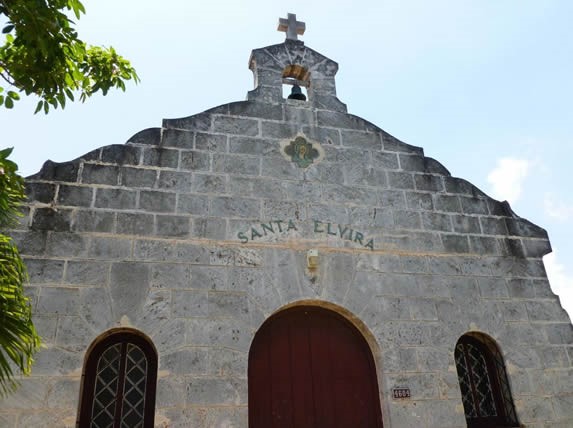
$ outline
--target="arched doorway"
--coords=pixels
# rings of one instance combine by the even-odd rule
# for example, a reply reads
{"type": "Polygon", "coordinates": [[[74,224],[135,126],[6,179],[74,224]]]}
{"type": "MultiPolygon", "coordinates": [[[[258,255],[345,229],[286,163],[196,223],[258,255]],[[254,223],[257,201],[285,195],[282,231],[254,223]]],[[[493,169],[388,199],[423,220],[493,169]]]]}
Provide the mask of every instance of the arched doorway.
{"type": "Polygon", "coordinates": [[[370,348],[361,333],[348,321],[337,313],[323,308],[311,306],[299,306],[282,311],[268,319],[256,334],[250,350],[248,373],[249,401],[249,428],[382,428],[382,421],[376,371],[370,348]]]}

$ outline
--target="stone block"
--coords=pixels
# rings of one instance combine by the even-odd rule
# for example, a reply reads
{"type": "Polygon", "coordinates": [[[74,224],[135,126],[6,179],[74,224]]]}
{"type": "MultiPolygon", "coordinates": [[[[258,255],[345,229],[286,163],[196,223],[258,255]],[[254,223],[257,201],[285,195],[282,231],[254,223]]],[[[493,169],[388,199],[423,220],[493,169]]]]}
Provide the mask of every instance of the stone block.
{"type": "Polygon", "coordinates": [[[74,315],[78,313],[79,303],[79,289],[74,288],[54,287],[43,287],[40,292],[37,308],[38,313],[56,313],[62,315],[74,315]]]}
{"type": "Polygon", "coordinates": [[[195,138],[195,149],[199,150],[203,150],[211,152],[227,152],[227,143],[228,137],[224,135],[216,135],[198,132],[197,131],[195,138]]]}
{"type": "MultiPolygon", "coordinates": [[[[82,354],[75,352],[71,352],[55,347],[51,347],[41,348],[34,358],[34,374],[38,376],[54,376],[69,375],[74,372],[79,373],[82,369],[82,354]]],[[[23,399],[22,404],[28,405],[23,399]]],[[[48,384],[43,381],[44,386],[48,384]]]]}
{"type": "Polygon", "coordinates": [[[219,290],[223,290],[227,289],[227,280],[228,276],[226,267],[212,266],[191,266],[191,273],[190,288],[196,289],[219,290]]]}
{"type": "Polygon", "coordinates": [[[381,131],[383,146],[384,151],[395,152],[414,153],[418,154],[423,155],[423,149],[420,147],[410,145],[403,142],[383,131],[381,131]]]}
{"type": "Polygon", "coordinates": [[[507,230],[505,222],[503,218],[489,217],[481,216],[479,217],[482,229],[482,233],[488,235],[507,235],[507,230]]]}
{"type": "Polygon", "coordinates": [[[440,176],[425,174],[414,174],[415,188],[421,191],[444,192],[444,186],[442,177],[440,176]]]}
{"type": "Polygon", "coordinates": [[[421,212],[422,223],[425,230],[432,230],[450,232],[452,231],[451,215],[432,212],[421,212]]]}
{"type": "Polygon", "coordinates": [[[176,197],[175,193],[155,191],[141,191],[139,201],[139,208],[146,211],[159,212],[175,212],[176,197]]]}
{"type": "Polygon", "coordinates": [[[275,122],[261,121],[261,135],[266,138],[288,139],[293,138],[300,132],[299,124],[288,123],[282,122],[275,122]]]}
{"type": "Polygon", "coordinates": [[[301,179],[303,175],[303,169],[298,167],[294,162],[287,161],[286,159],[281,156],[267,156],[262,158],[262,166],[261,175],[278,179],[301,179]]]}
{"type": "Polygon", "coordinates": [[[180,169],[184,170],[205,171],[209,171],[211,162],[209,153],[192,150],[182,150],[180,157],[180,169]]]}
{"type": "Polygon", "coordinates": [[[88,254],[90,258],[109,260],[118,260],[131,258],[131,251],[132,241],[128,239],[107,237],[93,237],[89,247],[88,254]]]}
{"type": "Polygon", "coordinates": [[[326,202],[345,203],[351,202],[351,203],[376,206],[378,202],[378,196],[376,192],[365,187],[353,186],[346,186],[324,185],[323,184],[322,189],[323,200],[326,202]]]}
{"type": "Polygon", "coordinates": [[[189,192],[191,185],[192,181],[192,177],[191,173],[185,172],[180,172],[164,170],[161,170],[159,177],[157,181],[157,188],[163,190],[168,190],[178,192],[189,192]]]}
{"type": "Polygon", "coordinates": [[[81,182],[85,184],[99,184],[115,186],[119,184],[119,167],[115,166],[85,163],[81,175],[81,182]]]}
{"type": "Polygon", "coordinates": [[[154,233],[154,215],[150,214],[134,213],[124,213],[120,212],[117,215],[116,233],[128,235],[149,235],[154,233]]]}
{"type": "Polygon", "coordinates": [[[156,234],[160,236],[173,237],[185,237],[189,235],[190,229],[190,218],[187,216],[180,216],[160,215],[156,215],[156,234]]]}
{"type": "MultiPolygon", "coordinates": [[[[458,196],[461,204],[462,211],[467,214],[474,214],[487,215],[489,212],[488,208],[487,199],[474,197],[468,197],[458,196]]],[[[491,213],[495,216],[496,214],[491,213]]]]}
{"type": "Polygon", "coordinates": [[[258,120],[241,118],[224,116],[216,116],[213,120],[213,132],[218,133],[249,136],[255,136],[259,134],[259,127],[258,120]]]}
{"type": "Polygon", "coordinates": [[[78,407],[78,401],[80,394],[80,379],[62,379],[53,382],[49,387],[46,403],[49,408],[56,409],[63,409],[71,407],[75,409],[78,407]]]}
{"type": "Polygon", "coordinates": [[[207,215],[209,210],[209,204],[208,197],[203,195],[189,194],[180,194],[177,199],[177,206],[176,213],[182,213],[196,215],[207,215]]]}
{"type": "Polygon", "coordinates": [[[110,293],[112,300],[112,305],[115,318],[118,319],[125,315],[131,320],[135,320],[140,314],[149,292],[150,284],[150,269],[147,264],[139,262],[120,262],[112,264],[110,274],[110,293]]]}
{"type": "Polygon", "coordinates": [[[381,188],[387,187],[387,179],[385,170],[374,168],[367,168],[362,165],[356,166],[345,165],[343,169],[345,177],[346,184],[351,185],[366,185],[381,188]]]}
{"type": "Polygon", "coordinates": [[[276,120],[283,120],[283,111],[281,105],[271,105],[248,101],[242,101],[240,102],[236,102],[229,104],[229,114],[235,116],[242,116],[276,120]]]}
{"type": "Polygon", "coordinates": [[[342,141],[342,145],[346,147],[354,147],[363,149],[367,150],[378,151],[382,150],[382,143],[381,138],[379,133],[375,132],[365,132],[349,130],[341,130],[342,141]]]}
{"type": "Polygon", "coordinates": [[[213,160],[213,168],[214,172],[244,175],[252,175],[256,176],[260,175],[260,164],[261,162],[259,157],[229,154],[215,154],[213,160]]]}
{"type": "Polygon", "coordinates": [[[420,213],[415,211],[397,210],[393,212],[394,217],[393,221],[396,228],[401,229],[421,229],[421,220],[420,213]]]}
{"type": "Polygon", "coordinates": [[[469,239],[470,251],[472,253],[490,255],[500,255],[500,250],[496,238],[479,236],[469,236],[468,239],[469,239]]]}
{"type": "Polygon", "coordinates": [[[153,127],[155,128],[148,128],[140,131],[135,134],[128,140],[127,145],[156,145],[160,144],[161,132],[162,132],[161,128],[153,127]]]}
{"type": "Polygon", "coordinates": [[[140,160],[141,148],[139,147],[127,145],[120,145],[116,144],[103,147],[101,153],[101,161],[105,163],[110,163],[118,165],[138,165],[140,160]]]}
{"type": "Polygon", "coordinates": [[[509,297],[508,290],[506,286],[506,281],[502,278],[478,278],[477,281],[481,296],[485,298],[505,298],[509,297]]]}
{"type": "Polygon", "coordinates": [[[383,207],[391,208],[396,209],[406,209],[406,200],[404,192],[399,190],[379,190],[378,193],[379,205],[383,207]]]}
{"type": "Polygon", "coordinates": [[[247,299],[247,295],[243,293],[235,293],[215,291],[209,291],[208,296],[208,312],[210,317],[228,317],[242,319],[248,318],[249,308],[247,299]]]}
{"type": "Polygon", "coordinates": [[[399,154],[400,169],[407,171],[423,173],[425,170],[425,158],[418,154],[399,154]]]}
{"type": "Polygon", "coordinates": [[[10,231],[9,236],[18,249],[21,256],[29,255],[40,256],[44,254],[46,247],[47,238],[49,232],[41,231],[10,231]]]}
{"type": "Polygon", "coordinates": [[[437,321],[438,319],[436,304],[434,299],[408,299],[407,302],[411,315],[411,319],[416,320],[424,320],[437,321]]]}
{"type": "Polygon", "coordinates": [[[167,370],[171,373],[177,376],[188,375],[206,375],[208,371],[208,352],[206,348],[187,347],[182,349],[172,352],[163,356],[161,366],[161,370],[167,370]]]}
{"type": "MultiPolygon", "coordinates": [[[[566,311],[562,308],[557,299],[550,301],[539,301],[527,302],[525,303],[530,321],[549,321],[570,323],[569,317],[566,311]]],[[[571,336],[573,337],[573,332],[571,336]]]]}
{"type": "Polygon", "coordinates": [[[57,284],[62,281],[64,269],[65,261],[61,260],[41,259],[23,259],[27,268],[29,281],[31,285],[40,284],[48,284],[53,283],[57,284]]]}
{"type": "Polygon", "coordinates": [[[161,145],[165,147],[176,148],[183,148],[188,149],[193,148],[194,142],[195,133],[191,132],[187,130],[173,129],[164,129],[162,135],[161,141],[161,145]]]}
{"type": "Polygon", "coordinates": [[[446,252],[461,254],[465,254],[469,253],[469,244],[467,236],[454,235],[450,235],[442,234],[441,236],[443,247],[446,252]]]}
{"type": "Polygon", "coordinates": [[[227,220],[215,217],[200,217],[193,219],[193,227],[192,232],[193,236],[203,238],[219,240],[225,239],[227,235],[227,220]]]}
{"type": "Polygon", "coordinates": [[[46,255],[54,257],[81,257],[87,255],[87,249],[88,239],[84,236],[79,234],[67,232],[49,232],[46,245],[46,255]]]}
{"type": "Polygon", "coordinates": [[[172,308],[173,316],[182,318],[205,317],[209,315],[209,306],[207,296],[207,291],[199,290],[176,290],[172,292],[173,299],[172,308]]]}
{"type": "Polygon", "coordinates": [[[31,202],[36,201],[42,203],[53,203],[56,189],[56,185],[52,183],[30,182],[25,182],[25,189],[27,200],[31,202]]]}
{"type": "Polygon", "coordinates": [[[122,186],[132,188],[154,188],[157,178],[158,171],[154,169],[134,168],[126,167],[120,169],[121,178],[120,179],[122,186]]]}
{"type": "Polygon", "coordinates": [[[208,264],[210,261],[210,250],[204,246],[192,244],[182,243],[178,243],[176,247],[175,256],[177,261],[184,261],[193,264],[208,264]]]}
{"type": "Polygon", "coordinates": [[[58,205],[69,206],[90,207],[92,203],[93,199],[93,191],[92,187],[80,186],[60,185],[58,193],[58,205]]]}
{"type": "Polygon", "coordinates": [[[97,208],[107,208],[121,210],[135,209],[136,203],[136,198],[137,192],[123,189],[103,188],[98,188],[96,191],[95,202],[94,206],[97,208]]]}
{"type": "Polygon", "coordinates": [[[173,260],[175,259],[176,249],[170,242],[162,240],[136,240],[134,247],[134,257],[135,259],[151,261],[162,261],[173,260]]]}
{"type": "Polygon", "coordinates": [[[49,207],[51,208],[35,208],[33,211],[33,215],[31,227],[32,230],[49,230],[59,232],[64,232],[69,231],[71,226],[72,210],[66,209],[57,209],[49,207]]]}
{"type": "Polygon", "coordinates": [[[79,285],[94,285],[103,286],[108,283],[109,267],[109,263],[105,262],[90,260],[85,261],[68,261],[65,276],[64,282],[68,284],[79,285]]]}
{"type": "Polygon", "coordinates": [[[155,263],[151,265],[151,287],[170,289],[179,289],[192,288],[190,282],[190,266],[184,263],[155,263]]]}
{"type": "Polygon", "coordinates": [[[115,222],[115,213],[113,212],[89,210],[77,210],[75,216],[72,221],[72,230],[76,232],[93,232],[110,233],[114,230],[115,222]]]}
{"type": "Polygon", "coordinates": [[[193,174],[193,181],[191,185],[191,191],[199,193],[226,193],[226,179],[224,175],[206,174],[193,174]]]}
{"type": "Polygon", "coordinates": [[[405,194],[407,205],[408,208],[418,210],[433,210],[434,208],[432,199],[432,195],[428,193],[415,192],[411,192],[407,191],[405,194]]]}
{"type": "Polygon", "coordinates": [[[230,379],[212,378],[196,378],[189,380],[186,389],[186,398],[187,402],[191,402],[197,405],[235,405],[239,400],[238,393],[233,383],[230,379]]]}
{"type": "Polygon", "coordinates": [[[395,189],[408,189],[406,190],[414,189],[414,179],[412,174],[407,172],[401,172],[387,171],[388,179],[388,183],[390,188],[395,189]]]}
{"type": "Polygon", "coordinates": [[[108,288],[99,284],[99,287],[88,287],[80,289],[80,306],[79,313],[90,327],[97,333],[103,332],[113,326],[115,321],[112,312],[112,304],[108,288]]]}
{"type": "Polygon", "coordinates": [[[36,174],[28,178],[37,179],[49,181],[66,182],[76,182],[78,178],[79,162],[77,161],[58,163],[48,160],[43,165],[40,171],[36,174]]]}
{"type": "Polygon", "coordinates": [[[272,154],[279,155],[278,145],[276,143],[272,143],[265,139],[248,137],[230,137],[229,142],[229,152],[231,153],[248,155],[265,156],[272,154]]]}
{"type": "Polygon", "coordinates": [[[33,314],[33,322],[37,332],[41,339],[43,344],[49,343],[53,343],[55,340],[56,330],[58,318],[58,314],[51,314],[47,315],[39,314],[33,314]]]}
{"type": "Polygon", "coordinates": [[[175,169],[178,167],[179,161],[179,150],[163,148],[161,147],[150,147],[144,149],[143,158],[143,165],[175,169]]]}
{"type": "Polygon", "coordinates": [[[82,352],[87,349],[92,339],[92,333],[89,325],[79,316],[64,316],[60,315],[58,318],[56,337],[56,345],[62,349],[77,352],[82,352]]]}
{"type": "Polygon", "coordinates": [[[213,216],[224,217],[260,218],[260,202],[256,199],[221,197],[214,197],[211,202],[211,212],[213,216]]]}
{"type": "MultiPolygon", "coordinates": [[[[451,195],[433,194],[433,205],[436,211],[450,212],[455,213],[461,213],[461,208],[460,201],[458,197],[459,196],[451,195]]],[[[478,218],[472,217],[472,218],[476,219],[476,223],[478,218]]],[[[479,232],[479,222],[478,224],[478,234],[479,232]]]]}

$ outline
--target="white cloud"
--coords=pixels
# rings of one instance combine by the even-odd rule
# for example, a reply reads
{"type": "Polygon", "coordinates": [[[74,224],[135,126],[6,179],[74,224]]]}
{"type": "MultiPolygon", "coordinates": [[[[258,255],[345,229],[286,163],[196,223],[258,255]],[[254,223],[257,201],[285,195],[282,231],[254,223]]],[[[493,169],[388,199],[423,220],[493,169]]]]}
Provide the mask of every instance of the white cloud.
{"type": "Polygon", "coordinates": [[[549,193],[544,196],[544,208],[545,214],[551,217],[561,221],[566,221],[573,217],[573,205],[569,205],[561,201],[556,200],[555,195],[549,193]]]}
{"type": "Polygon", "coordinates": [[[572,275],[565,271],[565,267],[557,259],[556,251],[554,251],[543,258],[544,263],[550,283],[552,291],[560,297],[561,304],[573,320],[573,275],[572,275]]]}
{"type": "Polygon", "coordinates": [[[497,160],[497,166],[488,174],[487,179],[492,187],[493,197],[500,200],[506,200],[513,204],[519,199],[522,189],[522,185],[527,175],[531,165],[530,161],[524,159],[510,158],[502,158],[497,160]]]}

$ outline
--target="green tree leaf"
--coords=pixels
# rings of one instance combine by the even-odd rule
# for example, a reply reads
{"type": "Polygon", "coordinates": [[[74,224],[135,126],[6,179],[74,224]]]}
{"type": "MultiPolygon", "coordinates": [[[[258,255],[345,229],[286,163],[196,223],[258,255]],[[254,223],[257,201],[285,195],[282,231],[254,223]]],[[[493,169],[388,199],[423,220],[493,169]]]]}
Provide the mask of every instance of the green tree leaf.
{"type": "Polygon", "coordinates": [[[25,199],[24,180],[17,173],[17,165],[7,158],[13,150],[9,148],[0,151],[0,396],[5,395],[17,387],[17,375],[22,374],[29,374],[33,361],[33,356],[40,346],[40,340],[32,321],[31,305],[24,293],[23,286],[27,278],[25,266],[13,241],[2,232],[7,228],[13,227],[21,215],[20,204],[25,199]]]}
{"type": "MultiPolygon", "coordinates": [[[[110,89],[125,89],[125,82],[132,80],[136,83],[140,81],[135,70],[127,60],[122,57],[112,48],[89,46],[79,38],[74,28],[74,22],[67,17],[70,12],[78,19],[86,11],[80,0],[0,0],[0,16],[8,21],[3,30],[6,34],[4,44],[0,46],[0,75],[13,89],[12,94],[23,93],[37,96],[43,102],[43,109],[47,114],[50,105],[54,107],[65,107],[64,99],[75,100],[74,93],[79,95],[79,100],[83,102],[95,93],[107,94],[110,89]]],[[[14,101],[10,102],[5,98],[3,105],[7,108],[13,107],[19,96],[8,96],[14,101]]],[[[41,110],[36,107],[36,112],[41,110]]]]}

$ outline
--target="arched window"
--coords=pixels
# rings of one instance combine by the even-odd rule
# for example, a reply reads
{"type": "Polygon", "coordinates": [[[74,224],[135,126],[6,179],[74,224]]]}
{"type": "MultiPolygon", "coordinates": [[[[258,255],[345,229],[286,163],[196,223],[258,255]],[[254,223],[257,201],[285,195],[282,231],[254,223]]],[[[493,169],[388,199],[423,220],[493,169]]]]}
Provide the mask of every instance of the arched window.
{"type": "Polygon", "coordinates": [[[150,428],[154,426],[155,395],[157,372],[157,354],[151,342],[134,331],[122,330],[112,332],[102,339],[95,342],[88,351],[84,369],[78,427],[83,428],[150,428]]]}
{"type": "Polygon", "coordinates": [[[469,428],[480,427],[509,427],[518,426],[517,418],[505,369],[503,358],[495,342],[487,336],[480,334],[466,334],[459,339],[455,351],[455,359],[467,424],[469,428]]]}

